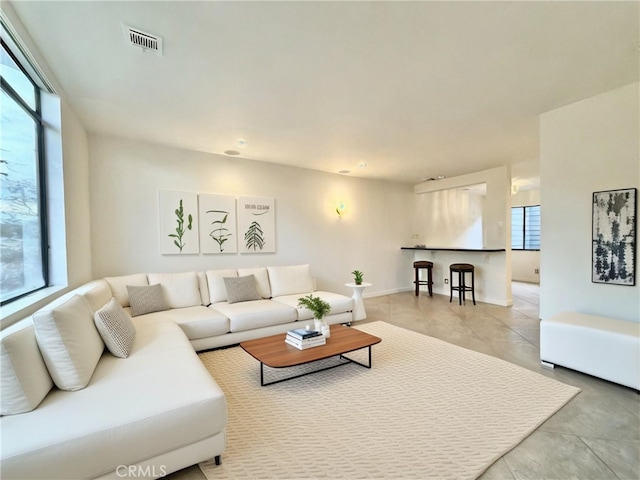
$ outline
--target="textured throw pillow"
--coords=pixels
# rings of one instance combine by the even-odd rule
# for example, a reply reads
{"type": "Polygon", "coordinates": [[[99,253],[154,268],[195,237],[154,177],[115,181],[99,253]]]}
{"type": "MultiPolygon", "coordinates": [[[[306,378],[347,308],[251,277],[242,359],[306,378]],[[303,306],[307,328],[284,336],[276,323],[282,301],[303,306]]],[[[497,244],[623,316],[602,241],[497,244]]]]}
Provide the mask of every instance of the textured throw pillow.
{"type": "Polygon", "coordinates": [[[105,277],[105,281],[109,284],[112,294],[120,304],[121,306],[126,307],[130,306],[127,286],[148,286],[149,284],[148,279],[146,274],[131,274],[133,275],[128,275],[113,277],[105,277]]]}
{"type": "Polygon", "coordinates": [[[223,269],[221,270],[209,270],[205,272],[208,288],[210,303],[215,304],[215,303],[227,301],[227,297],[224,278],[229,277],[238,277],[236,270],[230,269],[223,269]]]}
{"type": "Polygon", "coordinates": [[[271,298],[271,290],[269,281],[268,272],[266,267],[259,267],[257,268],[250,268],[238,269],[238,276],[242,276],[253,275],[255,276],[257,290],[261,297],[265,299],[271,298]]]}
{"type": "Polygon", "coordinates": [[[131,351],[134,341],[136,332],[130,316],[120,305],[116,299],[112,298],[109,303],[97,311],[94,316],[94,321],[99,333],[108,349],[114,356],[122,358],[127,358],[131,351]]]}
{"type": "Polygon", "coordinates": [[[227,293],[227,300],[229,304],[240,302],[262,299],[257,290],[256,285],[256,281],[254,275],[247,275],[249,276],[237,277],[230,277],[224,278],[225,285],[227,293]]]}
{"type": "Polygon", "coordinates": [[[161,284],[154,284],[156,285],[144,286],[136,286],[128,285],[127,288],[131,309],[131,316],[137,316],[158,311],[169,310],[163,294],[161,284]]]}

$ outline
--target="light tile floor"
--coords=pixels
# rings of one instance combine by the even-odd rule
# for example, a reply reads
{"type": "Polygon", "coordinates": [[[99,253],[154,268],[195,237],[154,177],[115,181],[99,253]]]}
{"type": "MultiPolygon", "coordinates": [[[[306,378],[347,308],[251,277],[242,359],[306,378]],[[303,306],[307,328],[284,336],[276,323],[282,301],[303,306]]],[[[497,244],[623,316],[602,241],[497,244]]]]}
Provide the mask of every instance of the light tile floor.
{"type": "MultiPolygon", "coordinates": [[[[367,322],[380,320],[438,338],[460,346],[498,357],[568,384],[580,387],[583,391],[515,448],[500,459],[479,478],[483,480],[558,479],[600,480],[609,479],[640,480],[640,395],[633,390],[573,371],[558,367],[552,370],[541,367],[539,357],[539,294],[537,285],[513,282],[513,307],[509,308],[480,303],[474,306],[470,300],[461,306],[442,295],[429,296],[423,291],[418,298],[409,292],[365,299],[367,322]]],[[[191,467],[167,477],[173,480],[200,480],[205,478],[197,467],[191,467]]]]}

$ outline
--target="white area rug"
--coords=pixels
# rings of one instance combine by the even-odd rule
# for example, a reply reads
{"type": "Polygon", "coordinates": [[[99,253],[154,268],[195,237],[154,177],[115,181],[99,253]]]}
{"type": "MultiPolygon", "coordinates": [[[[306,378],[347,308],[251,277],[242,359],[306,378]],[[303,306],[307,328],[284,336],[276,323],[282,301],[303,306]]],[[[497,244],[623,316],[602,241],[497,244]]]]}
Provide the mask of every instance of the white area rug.
{"type": "MultiPolygon", "coordinates": [[[[574,396],[579,390],[507,362],[382,322],[376,322],[356,327],[382,338],[382,343],[373,346],[373,366],[371,370],[355,365],[348,365],[266,387],[259,387],[259,363],[239,347],[203,353],[200,358],[226,394],[228,405],[227,447],[220,466],[201,465],[208,479],[245,479],[256,478],[301,479],[306,478],[347,479],[379,478],[400,479],[472,479],[478,477],[496,460],[514,447],[574,396]]],[[[265,369],[275,374],[266,381],[292,372],[286,370],[265,369]]],[[[366,363],[366,349],[349,355],[366,363]]]]}

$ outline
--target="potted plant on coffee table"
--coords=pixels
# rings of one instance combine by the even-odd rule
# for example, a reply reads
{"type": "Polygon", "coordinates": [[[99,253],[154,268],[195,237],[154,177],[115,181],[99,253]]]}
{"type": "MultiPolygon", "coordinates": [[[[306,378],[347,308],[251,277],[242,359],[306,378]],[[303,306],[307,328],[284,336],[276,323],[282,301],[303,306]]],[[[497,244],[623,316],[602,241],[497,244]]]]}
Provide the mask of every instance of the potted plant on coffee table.
{"type": "Polygon", "coordinates": [[[327,327],[323,319],[329,313],[331,308],[329,303],[317,296],[309,295],[305,296],[298,299],[298,307],[305,307],[311,311],[315,320],[315,329],[322,332],[322,326],[327,327]]]}

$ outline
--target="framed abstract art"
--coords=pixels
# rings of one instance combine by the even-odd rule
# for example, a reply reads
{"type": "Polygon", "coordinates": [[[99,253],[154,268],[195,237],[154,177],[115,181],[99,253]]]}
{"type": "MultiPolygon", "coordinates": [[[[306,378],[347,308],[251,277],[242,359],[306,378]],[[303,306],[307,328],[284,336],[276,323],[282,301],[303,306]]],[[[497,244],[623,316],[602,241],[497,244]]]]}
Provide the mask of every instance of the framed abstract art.
{"type": "Polygon", "coordinates": [[[592,200],[592,282],[620,285],[635,286],[635,280],[636,248],[637,188],[594,192],[592,200]]]}

